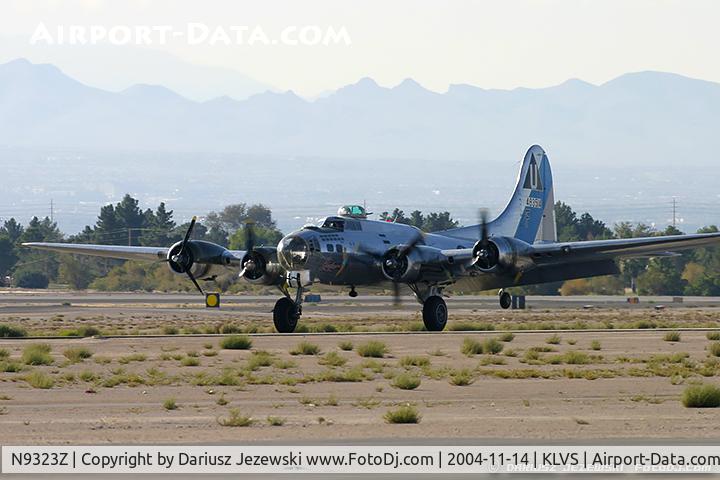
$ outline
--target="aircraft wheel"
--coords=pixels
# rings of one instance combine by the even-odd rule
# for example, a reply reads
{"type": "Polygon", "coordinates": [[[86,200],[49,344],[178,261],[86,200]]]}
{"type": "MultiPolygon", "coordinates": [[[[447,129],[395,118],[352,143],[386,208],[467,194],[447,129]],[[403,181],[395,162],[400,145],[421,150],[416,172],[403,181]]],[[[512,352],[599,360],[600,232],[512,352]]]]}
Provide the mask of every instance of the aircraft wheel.
{"type": "Polygon", "coordinates": [[[504,309],[508,309],[511,305],[512,299],[511,295],[507,292],[503,291],[499,296],[499,300],[501,308],[504,309]]]}
{"type": "Polygon", "coordinates": [[[292,333],[296,327],[300,316],[296,303],[286,297],[282,297],[277,301],[273,310],[273,319],[276,330],[280,333],[292,333]]]}
{"type": "Polygon", "coordinates": [[[448,317],[448,312],[446,304],[442,297],[438,296],[430,296],[423,304],[423,321],[425,326],[428,331],[442,331],[446,325],[448,317]]]}

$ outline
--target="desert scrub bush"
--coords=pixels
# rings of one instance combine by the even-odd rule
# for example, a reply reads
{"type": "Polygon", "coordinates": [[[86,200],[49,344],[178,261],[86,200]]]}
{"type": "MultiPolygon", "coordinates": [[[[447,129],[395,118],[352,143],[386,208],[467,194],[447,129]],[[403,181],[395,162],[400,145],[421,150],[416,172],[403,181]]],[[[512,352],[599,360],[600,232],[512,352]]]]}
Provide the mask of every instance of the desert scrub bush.
{"type": "Polygon", "coordinates": [[[405,390],[414,390],[420,385],[421,381],[419,377],[413,375],[402,373],[404,374],[397,375],[393,380],[392,385],[393,387],[405,390]]]}
{"type": "Polygon", "coordinates": [[[0,337],[8,338],[12,338],[23,337],[27,336],[27,332],[23,328],[11,325],[5,324],[0,324],[0,337]]]}
{"type": "Polygon", "coordinates": [[[318,362],[320,365],[333,366],[337,367],[345,365],[347,363],[347,359],[341,355],[334,351],[333,351],[324,355],[318,362]]]}
{"type": "Polygon", "coordinates": [[[352,342],[350,341],[343,341],[338,344],[339,348],[344,351],[349,351],[353,350],[354,346],[352,342]]]}
{"type": "Polygon", "coordinates": [[[512,332],[508,332],[501,334],[498,338],[500,341],[508,343],[508,342],[512,342],[514,340],[515,336],[512,332]]]}
{"type": "Polygon", "coordinates": [[[213,357],[218,355],[218,352],[215,350],[203,350],[202,355],[208,357],[213,357]]]}
{"type": "Polygon", "coordinates": [[[41,389],[51,389],[54,385],[54,381],[52,377],[45,373],[41,371],[36,370],[29,373],[25,378],[26,381],[31,387],[41,389]]]}
{"type": "Polygon", "coordinates": [[[577,340],[575,339],[568,339],[567,341],[568,345],[574,346],[577,342],[577,340]]]}
{"type": "Polygon", "coordinates": [[[452,385],[459,386],[465,386],[469,385],[474,382],[474,375],[470,369],[464,368],[466,369],[455,370],[450,373],[449,381],[452,385]]]}
{"type": "Polygon", "coordinates": [[[163,401],[163,408],[166,410],[176,410],[178,407],[175,398],[169,398],[163,401]]]}
{"type": "Polygon", "coordinates": [[[22,363],[29,365],[49,365],[53,363],[52,357],[50,354],[51,348],[49,344],[31,344],[24,348],[21,358],[22,363]]]}
{"type": "Polygon", "coordinates": [[[590,344],[590,348],[593,350],[597,351],[601,350],[602,347],[600,341],[596,340],[593,340],[590,344]]]}
{"type": "Polygon", "coordinates": [[[489,356],[481,358],[479,363],[481,366],[496,365],[504,365],[507,363],[505,359],[501,357],[496,356],[492,355],[494,356],[489,356]]]}
{"type": "Polygon", "coordinates": [[[82,347],[73,347],[65,350],[63,354],[67,359],[74,363],[77,363],[91,357],[93,354],[89,349],[82,347]]]}
{"type": "Polygon", "coordinates": [[[369,409],[375,408],[381,405],[381,401],[371,396],[372,397],[361,398],[354,402],[353,406],[369,409]]]}
{"type": "Polygon", "coordinates": [[[485,354],[498,354],[503,350],[504,346],[501,342],[494,338],[488,338],[483,341],[482,346],[482,352],[485,354]]]}
{"type": "Polygon", "coordinates": [[[147,356],[145,354],[137,353],[132,353],[134,354],[127,355],[119,358],[118,361],[121,364],[128,364],[132,362],[143,362],[147,360],[147,356]]]}
{"type": "Polygon", "coordinates": [[[720,331],[712,331],[714,332],[709,332],[706,334],[706,338],[709,340],[713,340],[715,341],[720,340],[720,331]]]}
{"type": "Polygon", "coordinates": [[[455,322],[448,325],[448,330],[453,331],[490,331],[495,330],[495,326],[491,323],[485,322],[486,323],[470,322],[455,322]]]}
{"type": "Polygon", "coordinates": [[[430,365],[430,359],[426,357],[420,356],[405,356],[400,359],[399,364],[404,367],[409,367],[413,366],[420,367],[425,367],[430,365]]]}
{"type": "Polygon", "coordinates": [[[251,338],[245,335],[233,335],[222,339],[219,346],[223,349],[246,350],[252,348],[252,342],[251,338]]]}
{"type": "Polygon", "coordinates": [[[282,426],[284,425],[286,420],[284,418],[276,416],[268,416],[266,420],[267,420],[267,423],[271,426],[282,426]]]}
{"type": "Polygon", "coordinates": [[[288,352],[292,355],[316,355],[320,353],[320,347],[316,344],[311,343],[306,341],[302,341],[296,345],[297,346],[288,352]]]}
{"type": "Polygon", "coordinates": [[[177,327],[173,326],[164,326],[162,329],[162,333],[165,335],[176,335],[179,333],[179,329],[177,327]]]}
{"type": "Polygon", "coordinates": [[[250,356],[247,361],[247,369],[251,371],[255,371],[262,367],[268,367],[272,365],[273,360],[273,356],[269,352],[262,350],[258,351],[254,351],[250,356]]]}
{"type": "Polygon", "coordinates": [[[529,348],[528,351],[531,351],[541,353],[553,352],[558,351],[554,348],[549,346],[544,346],[540,345],[542,346],[534,346],[529,348]]]}
{"type": "Polygon", "coordinates": [[[7,373],[16,373],[22,371],[23,367],[20,363],[12,361],[8,361],[6,362],[0,362],[0,371],[7,373]]]}
{"type": "Polygon", "coordinates": [[[716,342],[709,345],[709,351],[711,355],[718,357],[720,357],[720,342],[716,342]]]}
{"type": "Polygon", "coordinates": [[[590,363],[591,359],[586,353],[573,350],[571,350],[560,355],[556,355],[552,357],[548,360],[548,363],[555,364],[559,363],[572,364],[586,364],[590,363]]]}
{"type": "Polygon", "coordinates": [[[356,367],[343,371],[339,371],[332,369],[326,369],[315,376],[315,380],[321,382],[325,381],[330,382],[362,382],[366,378],[361,367],[356,367]]]}
{"type": "Polygon", "coordinates": [[[680,332],[676,331],[668,331],[670,332],[666,332],[662,339],[667,342],[677,342],[681,341],[681,336],[680,332]]]}
{"type": "Polygon", "coordinates": [[[715,408],[720,407],[720,388],[709,384],[701,384],[699,385],[692,385],[686,388],[681,397],[682,404],[686,407],[691,408],[715,408]]]}
{"type": "Polygon", "coordinates": [[[195,367],[200,365],[200,361],[198,358],[189,356],[183,358],[180,363],[182,367],[195,367]]]}
{"type": "Polygon", "coordinates": [[[8,350],[3,348],[4,349],[0,349],[0,359],[5,359],[9,357],[10,353],[8,350]]]}
{"type": "Polygon", "coordinates": [[[243,415],[238,408],[233,408],[229,410],[229,416],[225,418],[218,418],[218,424],[222,426],[229,427],[244,427],[251,426],[255,421],[249,416],[243,415]]]}
{"type": "Polygon", "coordinates": [[[297,367],[297,363],[291,360],[287,359],[278,359],[273,362],[272,366],[275,368],[284,370],[296,368],[297,367]]]}
{"type": "Polygon", "coordinates": [[[416,424],[420,422],[421,416],[415,407],[408,405],[406,406],[401,406],[393,410],[388,410],[383,417],[387,423],[394,424],[416,424]]]}
{"type": "Polygon", "coordinates": [[[561,343],[562,339],[560,335],[555,334],[547,338],[546,341],[547,344],[557,345],[561,343]]]}
{"type": "Polygon", "coordinates": [[[90,337],[100,335],[100,331],[97,327],[89,326],[82,326],[72,329],[59,331],[59,336],[82,337],[90,337]]]}
{"type": "Polygon", "coordinates": [[[90,382],[94,381],[97,377],[96,377],[95,373],[89,370],[83,370],[79,375],[80,380],[81,380],[85,382],[90,382]]]}
{"type": "Polygon", "coordinates": [[[470,338],[465,338],[461,347],[461,351],[464,355],[469,356],[475,355],[483,353],[483,345],[478,341],[474,339],[470,338]]]}
{"type": "Polygon", "coordinates": [[[358,346],[356,350],[358,354],[363,357],[382,358],[384,357],[388,350],[386,345],[383,342],[372,340],[358,346]]]}

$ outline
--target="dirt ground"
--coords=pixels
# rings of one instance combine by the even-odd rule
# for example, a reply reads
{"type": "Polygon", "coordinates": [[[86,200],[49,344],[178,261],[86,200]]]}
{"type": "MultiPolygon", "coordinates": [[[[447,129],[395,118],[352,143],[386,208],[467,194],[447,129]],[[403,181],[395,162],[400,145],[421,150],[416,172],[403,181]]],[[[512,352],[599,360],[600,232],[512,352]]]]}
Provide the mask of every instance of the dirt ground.
{"type": "MultiPolygon", "coordinates": [[[[638,309],[550,309],[521,312],[475,311],[469,308],[453,312],[456,319],[519,327],[510,341],[498,331],[446,332],[434,335],[423,332],[337,333],[251,336],[252,346],[247,350],[221,349],[219,336],[182,336],[63,339],[0,339],[0,366],[9,371],[0,372],[0,429],[4,444],[161,443],[225,443],[273,440],[344,440],[370,438],[494,438],[498,439],[715,438],[720,424],[719,410],[686,408],[679,401],[684,388],[695,382],[719,384],[720,367],[708,350],[707,330],[681,331],[680,341],[665,341],[665,332],[657,329],[572,331],[533,333],[522,329],[540,325],[567,328],[648,321],[651,327],[715,327],[720,319],[720,309],[713,307],[660,310],[649,307],[638,309]],[[387,411],[409,403],[422,417],[418,424],[388,424],[383,417],[387,411]],[[24,348],[34,344],[50,345],[51,365],[27,365],[22,358],[24,348]],[[502,352],[466,355],[461,350],[468,338],[481,343],[490,338],[498,339],[502,352]],[[365,358],[357,350],[368,341],[382,342],[388,349],[383,358],[365,358]],[[249,427],[222,426],[232,412],[253,418],[249,427]],[[85,347],[93,356],[72,363],[63,353],[72,347],[85,347]],[[316,355],[293,355],[289,352],[304,340],[320,348],[316,355]],[[402,375],[420,379],[420,385],[412,391],[393,386],[402,375]],[[341,350],[340,342],[352,342],[352,350],[341,350]],[[49,377],[51,388],[35,388],[49,377]],[[459,376],[471,384],[458,387],[459,376]],[[164,408],[173,399],[176,409],[164,408]],[[271,426],[268,417],[283,425],[271,426]]],[[[183,314],[181,305],[98,305],[86,308],[76,304],[64,310],[43,308],[0,311],[0,323],[53,333],[80,325],[95,325],[103,331],[133,325],[133,330],[196,327],[230,321],[229,313],[198,310],[183,314]]],[[[365,325],[404,330],[409,324],[400,313],[371,308],[357,313],[365,325]]],[[[311,325],[342,324],[353,320],[353,312],[318,308],[304,319],[311,325]]],[[[269,314],[262,310],[244,317],[243,322],[268,322],[269,314]]]]}

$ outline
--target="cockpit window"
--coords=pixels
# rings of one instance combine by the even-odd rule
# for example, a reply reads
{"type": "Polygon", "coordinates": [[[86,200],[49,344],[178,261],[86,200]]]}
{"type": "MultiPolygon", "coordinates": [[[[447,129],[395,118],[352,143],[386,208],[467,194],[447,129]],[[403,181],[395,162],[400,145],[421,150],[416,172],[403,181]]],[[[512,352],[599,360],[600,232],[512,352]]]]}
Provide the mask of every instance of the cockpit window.
{"type": "Polygon", "coordinates": [[[327,228],[343,232],[345,228],[345,222],[343,219],[335,218],[331,217],[326,219],[322,226],[323,228],[327,228]]]}

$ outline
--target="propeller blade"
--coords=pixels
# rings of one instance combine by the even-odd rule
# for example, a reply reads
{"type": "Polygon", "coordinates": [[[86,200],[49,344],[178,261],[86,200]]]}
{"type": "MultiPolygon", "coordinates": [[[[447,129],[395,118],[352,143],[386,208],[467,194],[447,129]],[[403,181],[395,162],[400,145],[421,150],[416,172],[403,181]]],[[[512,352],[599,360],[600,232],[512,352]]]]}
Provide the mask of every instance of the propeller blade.
{"type": "Polygon", "coordinates": [[[189,269],[186,272],[186,273],[195,286],[202,295],[204,295],[204,292],[193,275],[189,269]]]}
{"type": "Polygon", "coordinates": [[[399,307],[401,303],[400,292],[400,286],[399,282],[393,281],[393,304],[395,307],[399,307]]]}
{"type": "Polygon", "coordinates": [[[182,249],[184,250],[185,246],[189,240],[195,225],[197,218],[196,216],[193,216],[190,222],[190,224],[182,243],[182,249]]]}
{"type": "Polygon", "coordinates": [[[481,209],[479,213],[480,219],[479,225],[480,231],[480,235],[481,245],[484,247],[488,245],[488,237],[489,239],[487,224],[487,209],[481,209]]]}
{"type": "Polygon", "coordinates": [[[244,227],[245,241],[245,248],[247,252],[253,251],[256,242],[256,238],[253,225],[255,223],[251,220],[247,220],[244,227]]]}
{"type": "Polygon", "coordinates": [[[424,241],[424,235],[421,231],[417,231],[417,235],[406,245],[401,248],[398,252],[398,256],[404,256],[408,253],[414,248],[422,241],[424,241]]]}

